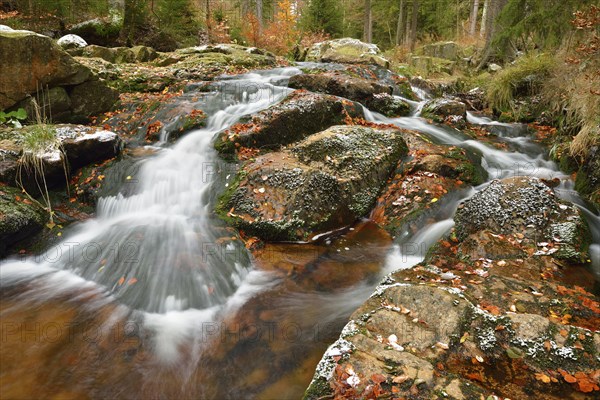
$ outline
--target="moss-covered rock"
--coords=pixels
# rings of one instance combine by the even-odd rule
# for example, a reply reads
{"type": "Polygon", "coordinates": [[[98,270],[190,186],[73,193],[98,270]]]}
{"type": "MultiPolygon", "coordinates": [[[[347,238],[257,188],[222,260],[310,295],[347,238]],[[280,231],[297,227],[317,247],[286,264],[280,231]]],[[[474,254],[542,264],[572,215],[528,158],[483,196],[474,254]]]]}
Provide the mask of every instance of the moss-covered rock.
{"type": "Polygon", "coordinates": [[[48,213],[35,203],[24,197],[20,190],[6,186],[0,186],[0,256],[5,255],[7,250],[16,243],[40,231],[48,218],[48,213]]]}
{"type": "Polygon", "coordinates": [[[390,118],[405,116],[409,115],[411,111],[410,105],[404,100],[385,93],[380,94],[375,94],[367,101],[366,105],[369,109],[380,113],[390,118]]]}
{"type": "Polygon", "coordinates": [[[92,75],[90,70],[77,62],[49,37],[26,31],[18,31],[0,31],[0,71],[0,109],[7,109],[26,97],[29,93],[34,93],[40,88],[80,84],[90,79],[92,75]]]}
{"type": "Polygon", "coordinates": [[[460,101],[444,98],[438,98],[427,102],[423,107],[421,115],[426,118],[430,118],[438,122],[444,122],[446,118],[455,116],[461,118],[462,120],[466,120],[466,105],[460,101]]]}
{"type": "Polygon", "coordinates": [[[529,240],[534,247],[543,247],[537,251],[536,255],[554,254],[555,257],[577,263],[584,263],[588,258],[588,249],[590,242],[590,235],[587,225],[578,208],[573,205],[560,201],[555,195],[553,190],[536,178],[517,177],[494,181],[460,206],[456,214],[456,227],[457,237],[461,240],[474,233],[487,229],[494,234],[520,234],[524,240],[529,240]]]}
{"type": "Polygon", "coordinates": [[[84,121],[89,117],[104,112],[108,111],[119,98],[119,93],[115,90],[107,86],[102,82],[98,80],[92,80],[76,86],[71,90],[70,97],[72,108],[72,119],[84,121]]]}
{"type": "Polygon", "coordinates": [[[373,64],[381,66],[385,68],[389,68],[389,61],[382,57],[381,52],[375,44],[364,43],[357,39],[349,38],[343,38],[317,43],[310,47],[306,56],[306,61],[327,62],[357,64],[373,64]]]}
{"type": "Polygon", "coordinates": [[[257,148],[276,148],[297,141],[331,126],[345,123],[348,119],[363,116],[362,111],[352,103],[331,95],[315,94],[303,91],[295,91],[281,102],[250,117],[244,118],[237,124],[220,134],[215,143],[215,147],[221,154],[231,154],[238,146],[257,148]]]}
{"type": "Polygon", "coordinates": [[[291,77],[289,81],[289,87],[297,89],[304,89],[315,92],[330,94],[342,97],[365,104],[376,94],[392,94],[393,87],[381,84],[373,80],[369,80],[360,78],[353,78],[348,76],[331,74],[299,74],[291,77]]]}
{"type": "Polygon", "coordinates": [[[219,214],[226,220],[241,229],[266,240],[303,240],[316,233],[350,224],[367,213],[372,208],[381,189],[400,158],[408,152],[399,130],[381,130],[356,126],[336,126],[312,136],[280,152],[269,153],[244,166],[238,177],[221,199],[218,209],[219,214]]]}

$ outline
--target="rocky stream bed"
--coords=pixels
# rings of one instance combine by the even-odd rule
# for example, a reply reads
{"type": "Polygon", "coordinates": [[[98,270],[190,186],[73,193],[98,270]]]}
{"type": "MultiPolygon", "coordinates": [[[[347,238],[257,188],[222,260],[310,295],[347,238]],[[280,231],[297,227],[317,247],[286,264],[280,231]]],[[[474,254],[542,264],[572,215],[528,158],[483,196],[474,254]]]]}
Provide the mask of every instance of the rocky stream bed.
{"type": "MultiPolygon", "coordinates": [[[[27,133],[38,125],[0,129],[0,252],[7,258],[0,263],[1,302],[0,391],[1,398],[107,398],[416,399],[595,399],[600,391],[600,218],[596,209],[575,191],[572,177],[560,171],[539,142],[535,125],[496,122],[464,100],[466,93],[437,98],[392,71],[374,46],[347,39],[316,45],[307,52],[307,61],[291,65],[262,50],[234,45],[201,46],[163,54],[147,48],[119,49],[64,44],[71,56],[46,37],[20,31],[0,31],[0,57],[25,42],[47,57],[45,64],[31,63],[31,55],[15,59],[15,76],[44,76],[56,96],[47,99],[63,109],[54,128],[60,143],[40,157],[43,175],[23,168],[27,133]],[[81,84],[101,89],[91,98],[121,95],[116,106],[86,101],[81,84]],[[50,188],[53,220],[39,202],[41,177],[50,188]],[[76,124],[95,114],[92,126],[76,124]]],[[[38,88],[18,86],[0,94],[2,108],[26,106],[38,88]]]]}

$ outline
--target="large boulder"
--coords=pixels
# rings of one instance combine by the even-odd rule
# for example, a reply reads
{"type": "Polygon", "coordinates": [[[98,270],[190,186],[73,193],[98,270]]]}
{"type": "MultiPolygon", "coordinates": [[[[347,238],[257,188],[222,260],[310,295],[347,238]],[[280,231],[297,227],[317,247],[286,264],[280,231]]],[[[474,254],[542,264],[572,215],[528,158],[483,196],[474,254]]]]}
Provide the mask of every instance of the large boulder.
{"type": "Polygon", "coordinates": [[[7,185],[16,186],[21,184],[34,195],[39,189],[37,182],[41,181],[40,173],[43,173],[45,181],[48,187],[65,183],[65,176],[75,169],[93,162],[102,161],[116,156],[121,151],[122,142],[116,133],[79,125],[63,125],[29,125],[21,129],[5,129],[0,131],[0,153],[2,157],[0,164],[0,182],[7,185]],[[35,142],[31,139],[36,137],[52,137],[45,146],[45,151],[29,149],[27,142],[35,142]],[[41,170],[35,171],[24,162],[22,155],[30,152],[30,156],[40,161],[41,170]]]}
{"type": "Polygon", "coordinates": [[[218,151],[223,154],[232,154],[237,147],[276,148],[297,141],[331,126],[345,123],[347,119],[363,116],[362,111],[351,102],[330,95],[316,94],[303,91],[295,91],[281,102],[252,116],[245,117],[237,124],[222,133],[217,139],[215,146],[218,151]]]}
{"type": "Polygon", "coordinates": [[[389,68],[389,61],[383,57],[377,45],[361,42],[360,40],[351,38],[343,38],[317,43],[311,46],[306,57],[306,61],[321,62],[347,63],[352,64],[373,64],[381,66],[385,68],[389,68]]]}
{"type": "Polygon", "coordinates": [[[375,81],[359,78],[355,78],[343,75],[325,74],[300,74],[291,77],[289,81],[289,87],[297,89],[304,89],[315,92],[325,93],[347,98],[351,100],[360,102],[364,104],[375,94],[392,94],[393,88],[390,86],[381,84],[375,81]]]}
{"type": "Polygon", "coordinates": [[[0,109],[5,109],[11,107],[31,93],[35,92],[42,88],[60,86],[77,85],[89,80],[92,76],[91,70],[77,62],[60,48],[51,38],[28,31],[0,31],[0,64],[2,72],[0,76],[0,109]]]}
{"type": "Polygon", "coordinates": [[[382,130],[358,126],[334,126],[283,150],[257,157],[255,161],[244,166],[234,183],[222,197],[218,209],[222,217],[238,228],[266,240],[303,240],[316,233],[346,226],[368,213],[390,174],[396,167],[399,159],[407,153],[407,148],[399,130],[382,130]]]}
{"type": "Polygon", "coordinates": [[[429,101],[424,105],[421,114],[424,118],[430,118],[437,122],[444,122],[448,120],[455,123],[458,122],[466,122],[466,105],[459,101],[446,98],[438,98],[429,101]]]}
{"type": "Polygon", "coordinates": [[[9,248],[16,243],[40,231],[48,218],[48,213],[44,210],[36,203],[26,198],[19,189],[0,185],[0,256],[4,256],[9,248]]]}
{"type": "Polygon", "coordinates": [[[391,117],[407,115],[410,111],[410,107],[408,103],[398,98],[391,96],[393,92],[393,86],[382,84],[373,80],[351,77],[347,75],[335,74],[299,74],[291,77],[289,81],[289,87],[334,95],[346,98],[361,103],[371,109],[391,117]]]}
{"type": "MultiPolygon", "coordinates": [[[[588,259],[588,249],[590,242],[590,235],[587,225],[578,208],[557,198],[552,189],[536,178],[524,177],[516,177],[493,181],[484,189],[462,204],[456,214],[456,232],[459,239],[464,240],[471,235],[484,231],[497,235],[516,235],[523,241],[522,246],[529,244],[537,249],[536,255],[550,254],[557,258],[581,263],[588,259]]],[[[475,242],[481,242],[475,238],[470,238],[475,242]]]]}
{"type": "Polygon", "coordinates": [[[460,48],[455,42],[449,41],[444,42],[438,42],[426,45],[421,48],[418,52],[426,56],[439,58],[454,61],[458,59],[460,55],[460,48]]]}
{"type": "Polygon", "coordinates": [[[121,27],[121,22],[118,18],[104,19],[97,18],[81,22],[70,27],[69,33],[74,34],[83,38],[88,43],[96,45],[107,46],[113,44],[118,38],[121,27]]]}
{"type": "Polygon", "coordinates": [[[90,116],[95,115],[108,110],[119,98],[119,93],[115,90],[107,86],[102,81],[88,81],[73,88],[70,94],[72,109],[73,119],[85,120],[90,116]]]}

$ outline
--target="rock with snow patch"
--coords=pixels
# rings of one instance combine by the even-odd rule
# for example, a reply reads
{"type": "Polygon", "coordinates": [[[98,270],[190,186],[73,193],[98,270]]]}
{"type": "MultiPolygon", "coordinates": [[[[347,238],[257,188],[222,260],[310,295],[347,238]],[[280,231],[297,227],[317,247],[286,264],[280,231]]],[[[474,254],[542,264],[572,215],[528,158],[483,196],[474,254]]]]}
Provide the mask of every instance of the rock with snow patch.
{"type": "Polygon", "coordinates": [[[66,50],[71,49],[78,48],[82,48],[88,45],[84,39],[77,35],[71,34],[63,36],[57,40],[57,44],[66,50]]]}

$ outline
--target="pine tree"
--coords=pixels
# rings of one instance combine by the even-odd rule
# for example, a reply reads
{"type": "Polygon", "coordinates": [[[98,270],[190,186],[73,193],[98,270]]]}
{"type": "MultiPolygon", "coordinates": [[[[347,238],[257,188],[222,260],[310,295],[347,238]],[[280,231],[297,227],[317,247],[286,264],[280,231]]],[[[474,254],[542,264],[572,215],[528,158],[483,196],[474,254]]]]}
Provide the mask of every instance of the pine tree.
{"type": "Polygon", "coordinates": [[[302,25],[308,30],[314,32],[323,31],[333,36],[339,36],[342,32],[342,12],[339,0],[310,0],[305,10],[304,8],[302,25]]]}

